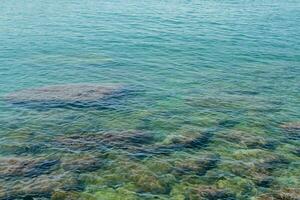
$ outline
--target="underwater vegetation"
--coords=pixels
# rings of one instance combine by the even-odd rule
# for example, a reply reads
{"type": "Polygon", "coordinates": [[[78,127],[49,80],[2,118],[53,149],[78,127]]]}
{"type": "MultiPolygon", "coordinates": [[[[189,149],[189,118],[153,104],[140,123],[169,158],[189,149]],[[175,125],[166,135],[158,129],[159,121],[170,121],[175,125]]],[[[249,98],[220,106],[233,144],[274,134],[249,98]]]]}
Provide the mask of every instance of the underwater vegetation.
{"type": "MultiPolygon", "coordinates": [[[[158,133],[150,127],[157,127],[148,121],[147,130],[138,123],[146,124],[143,119],[137,122],[135,129],[124,130],[108,128],[102,130],[80,131],[58,131],[54,134],[39,135],[31,131],[15,131],[2,140],[0,150],[0,200],[23,199],[27,200],[38,199],[67,200],[85,199],[89,200],[148,199],[199,200],[206,200],[225,199],[229,200],[258,199],[299,200],[299,150],[298,146],[299,122],[288,122],[277,125],[278,135],[269,138],[269,131],[259,126],[251,129],[232,118],[227,120],[226,115],[221,114],[203,119],[199,125],[195,123],[183,126],[166,133],[158,133]]],[[[100,100],[104,102],[109,101],[110,97],[119,92],[120,87],[116,87],[87,84],[77,84],[43,87],[15,92],[6,96],[5,100],[13,105],[18,109],[34,109],[33,105],[40,106],[59,102],[59,107],[52,106],[46,111],[37,110],[36,112],[46,113],[56,109],[70,109],[70,103],[84,103],[88,106],[79,109],[92,109],[88,105],[100,100]],[[30,107],[23,106],[33,102],[30,107]]],[[[233,109],[238,109],[235,104],[217,101],[212,108],[233,109]]],[[[126,92],[123,97],[116,104],[126,104],[126,92]]],[[[196,104],[202,107],[202,100],[198,99],[196,104]]],[[[191,101],[187,99],[187,105],[191,106],[191,101]]],[[[208,104],[205,99],[205,107],[209,108],[208,104]]],[[[148,116],[147,112],[141,116],[148,116]]]]}
{"type": "Polygon", "coordinates": [[[162,1],[144,0],[72,0],[48,1],[32,0],[2,0],[0,6],[0,200],[300,200],[300,25],[300,0],[166,0],[162,1]]]}

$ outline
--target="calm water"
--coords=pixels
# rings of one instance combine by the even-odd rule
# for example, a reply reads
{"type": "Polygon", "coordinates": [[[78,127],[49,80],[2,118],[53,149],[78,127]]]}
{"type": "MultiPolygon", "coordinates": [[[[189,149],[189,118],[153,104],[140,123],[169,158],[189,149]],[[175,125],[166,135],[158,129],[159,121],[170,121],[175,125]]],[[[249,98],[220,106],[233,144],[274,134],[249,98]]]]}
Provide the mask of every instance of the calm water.
{"type": "Polygon", "coordinates": [[[300,25],[300,2],[296,0],[239,0],[144,1],[132,0],[43,1],[31,0],[27,1],[3,0],[0,7],[0,176],[0,199],[66,199],[113,200],[158,199],[187,200],[210,199],[300,199],[300,25]],[[48,104],[13,104],[4,97],[16,91],[33,88],[74,83],[105,85],[110,84],[121,85],[124,90],[121,95],[100,100],[92,105],[77,106],[71,105],[52,106],[48,104]]]}

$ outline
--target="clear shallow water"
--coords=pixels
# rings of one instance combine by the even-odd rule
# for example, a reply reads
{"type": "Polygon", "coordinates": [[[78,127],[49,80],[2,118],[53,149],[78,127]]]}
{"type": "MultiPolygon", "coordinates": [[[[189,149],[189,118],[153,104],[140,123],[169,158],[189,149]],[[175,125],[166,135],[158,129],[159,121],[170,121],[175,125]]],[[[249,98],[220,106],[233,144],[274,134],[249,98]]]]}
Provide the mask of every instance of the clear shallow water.
{"type": "Polygon", "coordinates": [[[291,0],[285,1],[211,1],[93,1],[61,1],[57,3],[50,1],[2,1],[0,9],[0,136],[0,199],[177,199],[267,199],[273,197],[279,199],[299,199],[299,172],[300,74],[300,27],[300,2],[291,0]],[[4,99],[9,93],[30,88],[70,83],[107,84],[121,85],[126,89],[123,95],[100,101],[94,106],[40,106],[14,105],[4,99]]]}

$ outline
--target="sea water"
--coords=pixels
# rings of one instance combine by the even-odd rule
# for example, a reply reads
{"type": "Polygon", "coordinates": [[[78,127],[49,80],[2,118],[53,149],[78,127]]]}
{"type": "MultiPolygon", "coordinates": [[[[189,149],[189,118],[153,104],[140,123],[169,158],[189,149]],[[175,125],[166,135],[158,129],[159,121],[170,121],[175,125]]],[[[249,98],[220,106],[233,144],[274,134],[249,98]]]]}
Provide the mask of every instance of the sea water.
{"type": "Polygon", "coordinates": [[[123,0],[92,0],[30,1],[5,0],[0,2],[0,199],[89,199],[93,200],[144,199],[196,200],[201,199],[299,199],[300,179],[300,30],[300,2],[296,0],[277,1],[273,0],[173,0],[155,1],[123,0]],[[7,100],[6,96],[15,92],[35,88],[69,84],[121,85],[123,94],[100,100],[92,105],[77,106],[71,105],[52,106],[46,102],[28,105],[24,103],[15,104],[7,100]]]}

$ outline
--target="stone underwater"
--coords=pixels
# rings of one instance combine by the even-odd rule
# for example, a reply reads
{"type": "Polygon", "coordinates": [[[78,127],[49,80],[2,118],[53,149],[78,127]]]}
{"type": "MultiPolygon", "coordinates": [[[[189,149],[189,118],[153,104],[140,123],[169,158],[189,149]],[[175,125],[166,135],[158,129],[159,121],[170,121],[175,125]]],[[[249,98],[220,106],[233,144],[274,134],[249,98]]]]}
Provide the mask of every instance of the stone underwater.
{"type": "Polygon", "coordinates": [[[0,200],[224,200],[300,200],[300,43],[300,4],[297,0],[277,1],[268,0],[260,1],[215,0],[195,1],[139,1],[135,0],[125,1],[71,1],[63,0],[59,2],[30,0],[22,2],[3,0],[0,9],[0,200]]]}

